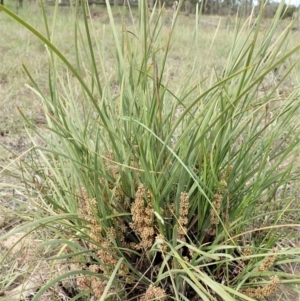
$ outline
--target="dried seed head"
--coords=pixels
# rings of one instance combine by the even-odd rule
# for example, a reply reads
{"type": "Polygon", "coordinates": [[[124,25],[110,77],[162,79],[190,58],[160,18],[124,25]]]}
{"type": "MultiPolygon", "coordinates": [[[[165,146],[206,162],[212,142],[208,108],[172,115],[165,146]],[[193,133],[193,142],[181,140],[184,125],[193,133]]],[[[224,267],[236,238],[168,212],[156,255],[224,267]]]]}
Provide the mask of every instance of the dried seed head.
{"type": "Polygon", "coordinates": [[[160,288],[161,287],[156,287],[152,285],[150,285],[147,290],[145,294],[144,293],[140,299],[140,301],[151,301],[149,300],[158,301],[165,301],[167,297],[166,293],[165,293],[164,289],[160,288]]]}
{"type": "Polygon", "coordinates": [[[178,233],[181,239],[185,236],[187,232],[187,228],[186,227],[188,223],[189,204],[189,197],[187,193],[186,192],[182,192],[180,198],[179,216],[178,221],[179,228],[178,229],[178,233]]]}
{"type": "Polygon", "coordinates": [[[225,179],[222,179],[220,182],[221,186],[225,188],[226,186],[227,188],[227,183],[225,179]]]}
{"type": "Polygon", "coordinates": [[[278,276],[272,276],[271,278],[270,276],[271,283],[263,287],[253,288],[249,288],[245,290],[242,291],[242,293],[250,297],[255,298],[262,298],[270,296],[271,294],[275,292],[278,287],[280,281],[279,280],[278,276]]]}
{"type": "Polygon", "coordinates": [[[242,254],[244,257],[248,257],[252,255],[253,253],[253,249],[249,247],[245,248],[242,252],[242,254]]]}
{"type": "Polygon", "coordinates": [[[233,166],[229,165],[231,166],[228,166],[226,173],[226,177],[230,177],[229,176],[233,168],[233,166]]]}
{"type": "Polygon", "coordinates": [[[126,277],[129,273],[129,269],[127,265],[123,264],[121,264],[120,270],[118,272],[119,276],[121,276],[126,277]]]}
{"type": "MultiPolygon", "coordinates": [[[[103,264],[99,265],[93,265],[89,266],[89,270],[95,273],[101,273],[105,276],[109,276],[117,264],[117,259],[118,257],[116,253],[115,245],[117,238],[117,232],[118,234],[118,238],[122,243],[124,240],[124,235],[126,228],[122,219],[116,219],[116,223],[114,227],[110,227],[105,232],[98,223],[97,216],[98,205],[95,199],[90,199],[85,188],[81,188],[82,199],[79,199],[78,214],[82,216],[82,218],[88,222],[89,230],[89,235],[91,240],[86,243],[90,249],[95,249],[94,253],[103,264]]],[[[84,276],[77,279],[78,283],[78,286],[83,290],[91,289],[94,295],[97,299],[101,298],[105,287],[105,285],[100,278],[93,276],[84,276]]],[[[129,268],[124,264],[120,266],[119,275],[125,277],[129,274],[129,268]]],[[[110,188],[114,189],[115,187],[110,188]]]]}
{"type": "Polygon", "coordinates": [[[101,298],[105,288],[105,286],[100,278],[95,277],[91,277],[91,287],[94,294],[97,299],[101,298]]]}
{"type": "MultiPolygon", "coordinates": [[[[260,265],[258,269],[258,271],[268,271],[273,265],[277,257],[277,255],[272,255],[265,258],[265,259],[260,265]]],[[[278,251],[278,249],[277,248],[273,248],[272,251],[272,253],[277,253],[278,251]]]]}
{"type": "Polygon", "coordinates": [[[211,216],[210,220],[212,225],[216,225],[219,224],[219,219],[216,214],[220,215],[221,207],[221,205],[223,197],[220,191],[219,191],[214,195],[213,204],[213,205],[215,209],[216,210],[212,209],[210,211],[210,216],[211,216]]]}
{"type": "Polygon", "coordinates": [[[97,265],[91,265],[90,264],[89,269],[91,272],[98,273],[99,271],[99,266],[97,265]]]}
{"type": "Polygon", "coordinates": [[[163,235],[159,234],[155,237],[155,239],[157,243],[158,249],[162,251],[164,253],[166,253],[168,248],[166,242],[165,244],[165,239],[163,235]]]}
{"type": "Polygon", "coordinates": [[[89,289],[91,284],[91,280],[87,277],[83,276],[77,278],[77,284],[80,289],[84,291],[84,290],[88,290],[89,289]]]}
{"type": "Polygon", "coordinates": [[[117,235],[116,233],[116,229],[112,227],[111,227],[109,228],[108,229],[106,235],[106,236],[111,243],[113,243],[116,239],[117,235]]]}
{"type": "MultiPolygon", "coordinates": [[[[140,238],[141,240],[140,244],[135,247],[138,249],[150,249],[153,244],[155,232],[153,225],[153,213],[154,211],[151,200],[148,199],[147,205],[145,206],[144,198],[145,192],[145,187],[141,184],[138,188],[135,200],[131,207],[132,219],[132,223],[130,223],[130,226],[140,238]]],[[[148,197],[152,195],[148,192],[147,192],[148,197]]]]}

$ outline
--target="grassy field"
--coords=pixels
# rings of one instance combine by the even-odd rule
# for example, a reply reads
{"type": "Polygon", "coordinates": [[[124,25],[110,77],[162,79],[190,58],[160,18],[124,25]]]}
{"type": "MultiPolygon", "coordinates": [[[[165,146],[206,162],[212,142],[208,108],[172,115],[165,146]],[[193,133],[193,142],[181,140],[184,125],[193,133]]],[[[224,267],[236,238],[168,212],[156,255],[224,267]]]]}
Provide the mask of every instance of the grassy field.
{"type": "Polygon", "coordinates": [[[14,2],[6,1],[7,7],[47,38],[42,40],[0,9],[0,114],[0,300],[268,300],[298,300],[300,295],[297,285],[300,281],[299,258],[299,118],[300,76],[299,55],[299,31],[293,31],[289,20],[261,20],[261,24],[254,26],[254,17],[244,20],[215,17],[175,14],[170,9],[152,13],[136,9],[113,8],[111,18],[105,7],[89,7],[87,20],[81,7],[75,15],[70,7],[45,6],[44,12],[38,4],[26,4],[18,10],[14,2]],[[142,228],[153,234],[146,235],[142,228]]]}
{"type": "MultiPolygon", "coordinates": [[[[22,67],[22,63],[31,71],[37,82],[44,91],[48,91],[48,65],[47,50],[43,44],[27,30],[15,22],[8,16],[1,14],[1,27],[3,31],[1,35],[1,51],[4,62],[1,66],[0,78],[1,90],[1,132],[3,144],[17,150],[22,148],[24,135],[23,120],[17,108],[23,109],[26,116],[34,120],[38,124],[43,122],[43,111],[39,104],[39,99],[28,86],[28,78],[22,67]]],[[[178,21],[178,32],[175,32],[171,47],[166,70],[164,75],[169,86],[177,93],[184,90],[183,84],[187,76],[193,75],[190,81],[203,83],[203,90],[216,76],[221,76],[229,54],[234,36],[235,20],[232,16],[231,24],[227,30],[226,25],[226,17],[204,16],[200,18],[197,41],[194,40],[194,33],[195,18],[194,14],[188,17],[181,15],[178,21]]],[[[89,21],[93,26],[95,34],[105,56],[106,69],[110,78],[112,87],[116,78],[115,70],[111,67],[115,52],[115,46],[112,36],[112,31],[108,23],[109,19],[104,7],[90,7],[92,17],[89,21]]],[[[76,60],[74,45],[73,15],[69,7],[59,7],[57,19],[52,32],[54,43],[73,64],[76,60]]],[[[45,27],[39,5],[30,5],[18,10],[19,16],[25,20],[42,33],[45,34],[45,27]]],[[[280,90],[291,90],[298,85],[299,67],[297,63],[291,75],[277,93],[284,93],[280,90]]],[[[137,28],[132,24],[130,14],[119,9],[115,13],[118,24],[127,20],[126,28],[130,31],[137,28]]],[[[290,49],[296,45],[298,32],[294,32],[285,47],[290,49]]],[[[170,26],[169,16],[163,29],[162,39],[167,39],[170,26]]],[[[283,20],[274,36],[274,39],[280,35],[289,22],[283,20]]],[[[54,7],[46,7],[46,11],[51,25],[54,7]]],[[[271,21],[265,19],[262,27],[260,39],[263,37],[265,29],[271,21]]],[[[17,13],[16,3],[8,2],[8,7],[17,13]]],[[[296,56],[288,60],[290,65],[297,60],[296,56]]],[[[245,27],[245,33],[253,21],[249,20],[245,27]]],[[[137,11],[133,11],[133,17],[136,23],[137,11]]],[[[4,156],[11,156],[3,148],[4,156]]],[[[119,24],[119,34],[121,34],[122,24],[119,24]]],[[[287,68],[284,64],[281,69],[287,68]]]]}

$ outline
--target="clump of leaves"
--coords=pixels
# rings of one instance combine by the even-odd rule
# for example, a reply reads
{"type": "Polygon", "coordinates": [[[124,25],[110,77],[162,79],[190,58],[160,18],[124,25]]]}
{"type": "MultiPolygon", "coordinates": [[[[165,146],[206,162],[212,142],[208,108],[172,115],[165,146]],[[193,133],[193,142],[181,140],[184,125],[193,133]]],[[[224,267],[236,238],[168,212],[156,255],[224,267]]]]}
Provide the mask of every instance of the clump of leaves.
{"type": "MultiPolygon", "coordinates": [[[[115,22],[108,2],[107,6],[115,48],[114,73],[110,77],[106,64],[107,57],[93,34],[95,28],[87,21],[85,3],[80,4],[84,15],[82,22],[75,16],[76,65],[72,65],[51,41],[46,17],[47,38],[6,9],[2,9],[27,28],[47,45],[49,52],[49,94],[43,93],[25,66],[32,83],[32,88],[40,97],[48,122],[48,137],[28,122],[29,126],[48,143],[46,148],[34,146],[37,157],[22,170],[25,182],[29,183],[30,175],[38,173],[40,180],[34,191],[43,200],[42,207],[52,214],[64,239],[59,241],[69,253],[56,259],[68,258],[76,262],[76,269],[51,281],[36,294],[33,300],[38,300],[45,290],[65,276],[76,275],[81,297],[93,295],[100,300],[211,300],[220,299],[227,300],[261,298],[273,295],[280,283],[295,284],[300,278],[281,270],[280,263],[294,262],[299,249],[288,247],[285,242],[288,233],[295,237],[294,228],[299,219],[294,197],[298,190],[296,160],[299,148],[298,98],[299,90],[295,88],[283,102],[277,93],[294,66],[284,71],[279,80],[273,78],[271,88],[262,92],[267,76],[276,76],[275,71],[300,48],[299,44],[288,50],[284,48],[290,38],[291,24],[276,41],[271,42],[280,19],[282,4],[262,40],[259,28],[262,12],[251,29],[237,27],[225,68],[221,75],[213,74],[207,82],[193,81],[193,70],[183,78],[182,91],[175,93],[164,80],[173,46],[172,36],[177,29],[178,10],[171,14],[172,23],[165,25],[161,9],[149,12],[145,1],[141,1],[139,8],[139,23],[130,30],[124,25],[121,32],[115,22]],[[84,57],[78,49],[83,46],[84,57]]],[[[196,48],[199,34],[196,26],[192,46],[196,48]]],[[[49,217],[39,219],[39,226],[49,217]]],[[[36,221],[27,226],[37,225],[36,221]]],[[[78,11],[78,3],[73,10],[78,11]]]]}

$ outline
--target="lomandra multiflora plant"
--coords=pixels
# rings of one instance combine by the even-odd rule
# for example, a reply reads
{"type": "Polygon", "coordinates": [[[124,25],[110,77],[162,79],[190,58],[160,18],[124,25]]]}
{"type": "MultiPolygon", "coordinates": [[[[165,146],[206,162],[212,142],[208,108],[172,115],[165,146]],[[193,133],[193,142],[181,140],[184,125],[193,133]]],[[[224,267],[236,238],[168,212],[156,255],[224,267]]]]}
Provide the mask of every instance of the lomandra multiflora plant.
{"type": "MultiPolygon", "coordinates": [[[[44,244],[61,245],[61,250],[50,260],[67,265],[73,263],[66,274],[56,276],[38,290],[33,300],[37,300],[53,285],[75,276],[74,298],[108,300],[255,300],[272,296],[275,301],[282,291],[279,286],[290,285],[292,290],[299,281],[299,275],[293,275],[288,265],[296,265],[299,260],[299,251],[295,244],[299,219],[296,195],[298,191],[297,157],[299,152],[299,88],[291,89],[284,100],[278,92],[293,70],[293,54],[297,52],[300,46],[290,46],[292,23],[274,39],[280,20],[282,3],[266,31],[260,31],[263,9],[255,20],[255,26],[249,28],[249,19],[243,27],[237,22],[226,64],[222,73],[214,70],[206,82],[197,78],[197,65],[186,71],[174,85],[166,80],[175,42],[181,39],[182,29],[176,27],[180,7],[173,13],[159,8],[149,11],[145,1],[139,1],[138,20],[128,27],[114,24],[113,12],[107,2],[107,10],[110,20],[109,34],[104,27],[102,34],[114,38],[114,57],[109,59],[104,39],[100,44],[94,22],[88,23],[85,2],[79,6],[84,15],[78,16],[79,3],[74,8],[74,41],[76,56],[74,65],[52,44],[51,31],[45,16],[46,37],[4,8],[0,8],[30,30],[46,45],[49,61],[49,91],[40,88],[37,81],[24,65],[31,81],[31,88],[41,99],[41,105],[47,117],[47,131],[36,128],[27,119],[28,127],[47,143],[45,148],[33,144],[34,160],[22,162],[18,167],[25,183],[29,185],[33,175],[39,175],[42,185],[34,185],[33,200],[37,194],[42,201],[39,209],[48,214],[23,226],[31,230],[47,226],[58,238],[44,244]],[[274,77],[283,65],[279,80],[272,79],[271,88],[264,90],[266,78],[274,77]]],[[[186,56],[202,68],[197,49],[201,35],[197,24],[190,40],[193,50],[186,56]]]]}

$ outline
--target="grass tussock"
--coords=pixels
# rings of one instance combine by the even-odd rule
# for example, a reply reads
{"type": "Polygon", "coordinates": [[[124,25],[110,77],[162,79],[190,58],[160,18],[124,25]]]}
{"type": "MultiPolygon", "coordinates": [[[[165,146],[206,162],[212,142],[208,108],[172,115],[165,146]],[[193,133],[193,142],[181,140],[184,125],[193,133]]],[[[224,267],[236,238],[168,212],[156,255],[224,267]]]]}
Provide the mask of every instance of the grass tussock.
{"type": "MultiPolygon", "coordinates": [[[[92,16],[84,3],[76,3],[68,17],[73,29],[73,57],[56,38],[55,30],[61,21],[57,8],[48,16],[47,8],[40,6],[45,20],[43,33],[4,7],[0,9],[38,38],[45,46],[48,63],[46,87],[25,64],[23,69],[30,81],[27,88],[38,97],[46,124],[41,128],[20,108],[32,146],[24,154],[3,167],[3,172],[20,180],[31,207],[22,225],[3,235],[1,241],[21,231],[46,233],[40,248],[50,248],[46,257],[54,274],[42,285],[38,285],[32,300],[40,300],[52,289],[72,280],[75,288],[68,293],[69,298],[85,300],[175,300],[253,300],[277,296],[281,285],[296,291],[300,276],[283,268],[287,264],[298,264],[299,248],[295,243],[299,237],[298,196],[299,190],[299,94],[298,78],[294,78],[294,86],[282,92],[298,67],[293,57],[299,51],[300,45],[291,43],[293,23],[280,29],[282,3],[275,17],[266,30],[261,30],[263,10],[255,19],[255,27],[248,19],[244,25],[239,19],[226,44],[229,50],[216,67],[208,69],[198,52],[200,46],[199,15],[195,16],[193,28],[189,23],[188,47],[181,53],[177,43],[188,39],[177,26],[181,20],[178,9],[167,13],[159,8],[149,11],[145,1],[141,1],[132,25],[126,23],[133,12],[122,11],[120,25],[107,5],[110,27],[99,28],[88,16],[92,16]],[[58,265],[68,267],[59,273],[54,272],[58,265]],[[179,67],[173,65],[176,60],[181,62],[179,67]],[[99,34],[107,38],[99,42],[99,34]],[[177,69],[183,71],[178,79],[177,69]]],[[[217,49],[217,28],[203,57],[208,59],[217,49]]],[[[9,282],[14,273],[2,280],[4,295],[9,296],[9,282]]],[[[2,260],[7,261],[12,250],[8,250],[2,260]]]]}

